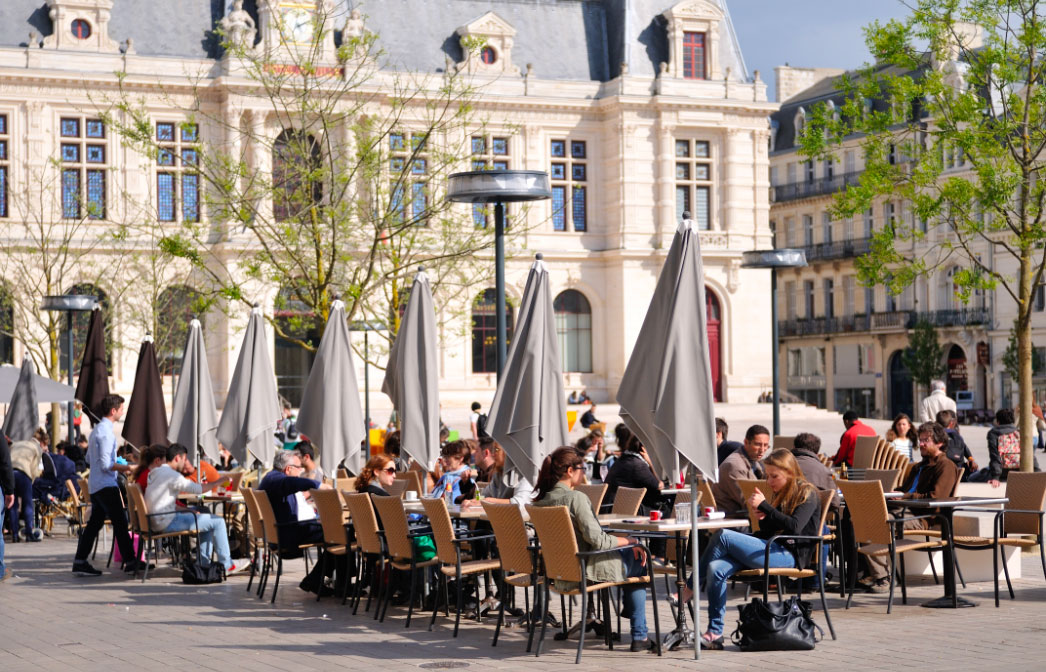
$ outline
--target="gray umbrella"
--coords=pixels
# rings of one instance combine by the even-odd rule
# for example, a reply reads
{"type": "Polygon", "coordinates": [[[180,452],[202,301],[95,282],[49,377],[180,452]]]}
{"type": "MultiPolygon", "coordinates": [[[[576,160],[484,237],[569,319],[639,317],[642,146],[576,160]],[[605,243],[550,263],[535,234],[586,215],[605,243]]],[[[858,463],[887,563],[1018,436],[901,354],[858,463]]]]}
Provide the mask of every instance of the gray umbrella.
{"type": "MultiPolygon", "coordinates": [[[[658,474],[674,463],[677,451],[714,482],[719,478],[715,439],[714,400],[708,351],[705,293],[699,237],[686,213],[675,235],[617,394],[622,419],[645,446],[658,474]]],[[[696,474],[691,483],[692,540],[697,541],[696,474]]],[[[694,591],[695,633],[700,633],[698,594],[694,591]]],[[[699,567],[699,543],[693,543],[693,567],[699,567]]],[[[695,658],[699,657],[700,646],[695,646],[695,658]]]]}
{"type": "Polygon", "coordinates": [[[167,438],[171,443],[179,443],[190,448],[193,462],[198,465],[199,452],[191,448],[196,445],[211,459],[217,461],[219,456],[216,434],[218,423],[218,418],[200,320],[192,319],[183,354],[167,438]]]}
{"type": "Polygon", "coordinates": [[[536,483],[539,469],[544,458],[555,449],[569,444],[565,412],[566,404],[555,320],[548,271],[539,254],[530,271],[519,311],[519,316],[506,361],[488,416],[488,433],[501,444],[512,467],[532,483],[536,483]]]}
{"type": "MultiPolygon", "coordinates": [[[[74,388],[48,378],[34,374],[34,383],[36,390],[38,403],[52,403],[73,401],[74,397],[74,388]]],[[[11,403],[13,393],[21,373],[21,368],[7,365],[0,366],[0,404],[7,404],[11,403]]]]}
{"type": "Polygon", "coordinates": [[[355,367],[353,362],[350,339],[343,301],[335,300],[304,391],[296,427],[320,448],[321,463],[331,471],[344,459],[346,468],[354,474],[358,474],[361,468],[361,445],[366,436],[355,367]]]}
{"type": "Polygon", "coordinates": [[[419,270],[414,280],[406,309],[390,353],[382,390],[392,401],[400,422],[402,450],[427,469],[433,468],[439,449],[439,410],[436,318],[429,280],[423,270],[419,270]]]}
{"type": "Polygon", "coordinates": [[[39,415],[38,402],[35,384],[35,368],[31,359],[27,356],[23,360],[19,376],[10,399],[10,404],[5,417],[2,430],[4,434],[13,442],[32,439],[39,425],[39,415]]]}
{"type": "Polygon", "coordinates": [[[256,306],[252,309],[217,431],[217,438],[241,464],[248,464],[248,452],[265,465],[271,464],[275,452],[274,433],[282,415],[277,392],[274,370],[270,358],[261,309],[256,306]]]}

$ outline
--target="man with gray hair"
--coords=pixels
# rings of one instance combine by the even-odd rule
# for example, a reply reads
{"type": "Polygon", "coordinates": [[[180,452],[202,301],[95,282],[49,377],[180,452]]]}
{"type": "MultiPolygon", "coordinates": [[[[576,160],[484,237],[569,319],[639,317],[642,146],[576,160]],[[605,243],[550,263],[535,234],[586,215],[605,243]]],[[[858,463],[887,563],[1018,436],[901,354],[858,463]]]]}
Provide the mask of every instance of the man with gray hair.
{"type": "Polygon", "coordinates": [[[931,383],[931,394],[921,401],[920,418],[920,423],[935,422],[938,412],[945,410],[956,411],[956,402],[947,396],[945,382],[940,380],[933,380],[931,383]]]}

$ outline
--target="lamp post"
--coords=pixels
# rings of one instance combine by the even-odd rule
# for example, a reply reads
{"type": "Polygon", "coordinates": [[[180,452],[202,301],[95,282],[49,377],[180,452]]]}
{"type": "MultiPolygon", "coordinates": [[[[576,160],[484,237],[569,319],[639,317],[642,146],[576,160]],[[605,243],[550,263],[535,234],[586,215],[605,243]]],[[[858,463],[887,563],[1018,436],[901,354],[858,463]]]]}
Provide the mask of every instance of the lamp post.
{"type": "Polygon", "coordinates": [[[382,324],[377,322],[359,321],[353,321],[350,326],[350,331],[362,331],[364,335],[364,375],[365,397],[365,430],[366,438],[369,446],[370,436],[369,432],[371,423],[369,389],[369,332],[374,331],[384,331],[388,329],[382,324]]]}
{"type": "Polygon", "coordinates": [[[773,428],[774,436],[780,435],[780,398],[779,369],[777,303],[777,268],[790,268],[805,267],[807,263],[804,250],[783,248],[779,249],[749,251],[743,253],[742,268],[750,268],[754,269],[767,268],[771,270],[771,311],[772,333],[772,362],[773,428]]]}
{"type": "MultiPolygon", "coordinates": [[[[73,325],[73,313],[78,312],[88,312],[94,309],[97,303],[97,297],[89,295],[70,295],[45,296],[41,305],[41,310],[56,312],[65,312],[67,319],[67,352],[68,384],[73,388],[73,350],[74,346],[73,325]]],[[[68,431],[68,441],[75,442],[74,423],[74,401],[69,401],[67,409],[68,431]]]]}
{"type": "Polygon", "coordinates": [[[548,172],[543,171],[521,170],[482,170],[453,173],[448,178],[448,200],[455,202],[478,203],[495,203],[495,245],[496,283],[497,377],[500,380],[507,356],[507,333],[504,264],[505,203],[551,199],[551,191],[548,172]]]}

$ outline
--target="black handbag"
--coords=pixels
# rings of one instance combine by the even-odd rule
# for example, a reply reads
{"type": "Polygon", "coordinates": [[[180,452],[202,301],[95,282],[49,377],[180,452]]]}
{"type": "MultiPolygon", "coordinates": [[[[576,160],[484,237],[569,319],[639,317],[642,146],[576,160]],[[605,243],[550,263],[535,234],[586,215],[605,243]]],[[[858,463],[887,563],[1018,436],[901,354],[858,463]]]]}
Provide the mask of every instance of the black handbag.
{"type": "Polygon", "coordinates": [[[818,639],[817,631],[823,639],[823,630],[812,621],[810,603],[793,596],[782,602],[766,602],[758,597],[753,598],[750,602],[739,606],[739,619],[737,627],[732,635],[732,640],[744,651],[797,650],[813,650],[818,639]]]}
{"type": "Polygon", "coordinates": [[[183,565],[182,582],[189,585],[200,585],[220,583],[225,580],[224,569],[220,563],[212,563],[206,566],[202,566],[191,559],[186,559],[183,565]]]}

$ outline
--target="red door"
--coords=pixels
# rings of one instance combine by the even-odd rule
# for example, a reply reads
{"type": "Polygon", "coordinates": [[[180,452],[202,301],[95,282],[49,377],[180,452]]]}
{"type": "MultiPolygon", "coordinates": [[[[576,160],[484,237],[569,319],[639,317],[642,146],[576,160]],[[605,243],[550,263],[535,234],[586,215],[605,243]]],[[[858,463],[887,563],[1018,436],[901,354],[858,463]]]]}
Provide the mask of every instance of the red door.
{"type": "Polygon", "coordinates": [[[720,340],[721,314],[719,302],[714,292],[706,287],[707,339],[708,337],[710,367],[714,398],[716,402],[721,401],[720,370],[720,340]]]}

